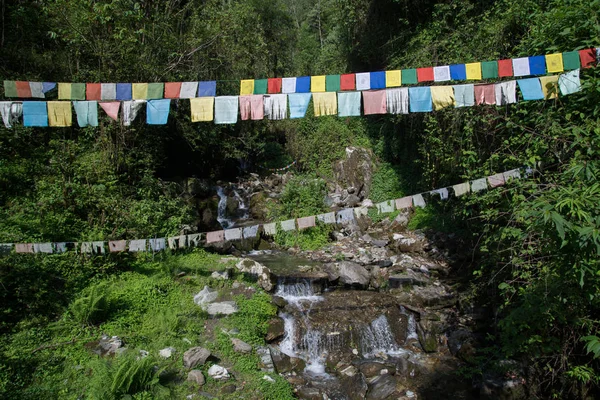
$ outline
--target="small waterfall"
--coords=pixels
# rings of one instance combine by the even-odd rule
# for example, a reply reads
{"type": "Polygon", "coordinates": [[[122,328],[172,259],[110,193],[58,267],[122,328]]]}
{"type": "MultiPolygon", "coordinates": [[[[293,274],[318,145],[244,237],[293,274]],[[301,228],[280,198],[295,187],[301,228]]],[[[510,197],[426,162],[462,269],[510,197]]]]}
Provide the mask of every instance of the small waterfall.
{"type": "Polygon", "coordinates": [[[226,217],[227,202],[228,196],[224,192],[223,188],[217,185],[216,189],[219,197],[218,210],[217,220],[224,229],[228,229],[234,225],[234,222],[226,217]]]}
{"type": "Polygon", "coordinates": [[[233,189],[233,194],[234,196],[238,202],[239,206],[238,207],[238,215],[240,219],[248,219],[249,217],[249,209],[243,199],[240,195],[237,190],[233,189]]]}
{"type": "Polygon", "coordinates": [[[416,320],[414,314],[409,312],[402,306],[400,306],[400,313],[406,316],[408,321],[407,325],[406,336],[407,334],[406,339],[418,339],[417,328],[416,320]]]}
{"type": "Polygon", "coordinates": [[[368,358],[380,355],[397,355],[405,352],[396,343],[389,324],[387,318],[382,314],[368,325],[364,327],[361,337],[361,350],[363,355],[368,358]]]}

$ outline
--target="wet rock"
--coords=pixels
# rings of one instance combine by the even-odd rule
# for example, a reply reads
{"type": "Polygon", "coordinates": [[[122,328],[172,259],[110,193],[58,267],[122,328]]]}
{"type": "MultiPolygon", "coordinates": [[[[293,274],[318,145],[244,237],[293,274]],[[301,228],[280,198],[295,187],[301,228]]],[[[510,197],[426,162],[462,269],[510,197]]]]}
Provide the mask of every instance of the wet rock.
{"type": "Polygon", "coordinates": [[[392,367],[379,362],[366,362],[360,365],[360,371],[367,379],[375,377],[381,375],[381,370],[388,370],[392,367]]]}
{"type": "Polygon", "coordinates": [[[274,318],[270,320],[269,319],[268,324],[267,332],[265,340],[269,343],[274,341],[283,337],[285,333],[284,327],[284,323],[283,319],[279,318],[274,318]]]}
{"type": "Polygon", "coordinates": [[[261,378],[264,380],[271,383],[275,383],[277,381],[271,377],[267,375],[265,375],[261,378]]]}
{"type": "Polygon", "coordinates": [[[448,338],[447,344],[450,351],[452,355],[457,356],[462,347],[465,343],[469,343],[474,342],[475,338],[472,332],[465,329],[459,329],[449,333],[448,338]]]}
{"type": "Polygon", "coordinates": [[[225,302],[213,303],[208,304],[205,306],[205,310],[210,316],[225,315],[229,315],[234,313],[238,311],[238,307],[234,301],[223,301],[225,302]]]}
{"type": "Polygon", "coordinates": [[[159,351],[159,356],[161,356],[163,358],[169,358],[173,355],[172,354],[176,352],[176,349],[173,347],[167,347],[160,350],[159,351]]]}
{"type": "Polygon", "coordinates": [[[365,399],[365,395],[368,389],[368,386],[364,376],[359,373],[351,376],[341,376],[341,385],[348,399],[353,400],[361,400],[365,399]]]}
{"type": "Polygon", "coordinates": [[[211,354],[209,350],[201,347],[192,347],[185,352],[183,356],[183,363],[185,368],[191,369],[195,367],[200,365],[204,365],[207,359],[211,354]]]}
{"type": "Polygon", "coordinates": [[[216,380],[226,380],[230,378],[230,375],[227,369],[223,367],[216,364],[210,367],[207,372],[210,377],[216,380]]]}
{"type": "Polygon", "coordinates": [[[424,238],[412,236],[407,236],[400,234],[394,234],[393,237],[394,242],[394,246],[398,252],[402,252],[415,253],[424,251],[427,246],[426,240],[424,238]]]}
{"type": "Polygon", "coordinates": [[[389,242],[388,240],[373,240],[372,243],[374,246],[381,247],[385,247],[389,242]]]}
{"type": "Polygon", "coordinates": [[[292,385],[297,387],[302,385],[306,384],[306,381],[302,376],[298,375],[295,376],[293,375],[289,376],[288,375],[285,379],[292,385]]]}
{"type": "Polygon", "coordinates": [[[442,308],[443,307],[447,307],[455,305],[457,300],[456,296],[452,293],[448,292],[444,286],[438,285],[433,285],[422,287],[415,287],[413,295],[416,300],[416,302],[425,306],[442,308]]]}
{"type": "Polygon", "coordinates": [[[345,200],[346,206],[352,208],[357,206],[360,202],[360,198],[357,196],[353,194],[350,194],[345,200]]]}
{"type": "Polygon", "coordinates": [[[293,367],[291,362],[291,358],[287,355],[281,352],[280,350],[273,346],[269,348],[273,364],[277,373],[282,374],[293,371],[293,367]]]}
{"type": "Polygon", "coordinates": [[[195,383],[201,386],[205,384],[205,379],[201,370],[193,370],[188,373],[187,380],[188,381],[195,383]]]}
{"type": "Polygon", "coordinates": [[[392,266],[393,264],[393,262],[389,259],[385,260],[383,260],[378,263],[378,266],[382,268],[387,268],[392,266]]]}
{"type": "Polygon", "coordinates": [[[251,259],[245,258],[236,264],[236,268],[241,272],[245,274],[249,278],[257,280],[258,283],[264,290],[269,291],[273,290],[275,286],[274,277],[269,269],[265,266],[251,259]]]}
{"type": "Polygon", "coordinates": [[[260,357],[260,361],[259,366],[262,372],[275,372],[274,365],[269,348],[265,347],[256,347],[256,354],[260,357]]]}
{"type": "Polygon", "coordinates": [[[278,307],[279,308],[283,308],[287,305],[287,301],[283,298],[279,296],[272,296],[271,303],[278,307]]]}
{"type": "Polygon", "coordinates": [[[231,338],[231,341],[233,345],[234,351],[238,352],[239,353],[243,353],[247,354],[252,352],[252,346],[241,340],[237,338],[231,338]]]}
{"type": "Polygon", "coordinates": [[[234,384],[227,384],[220,389],[220,393],[223,394],[230,394],[234,393],[237,389],[236,385],[234,384]]]}
{"type": "Polygon", "coordinates": [[[311,387],[302,387],[298,388],[296,395],[297,394],[299,399],[308,400],[320,400],[324,399],[319,389],[311,387]]]}
{"type": "Polygon", "coordinates": [[[389,277],[389,284],[390,288],[398,288],[406,286],[415,286],[413,285],[422,286],[426,286],[429,282],[428,278],[409,269],[402,273],[396,274],[389,277]]]}
{"type": "Polygon", "coordinates": [[[384,375],[376,378],[369,384],[369,390],[368,388],[366,399],[375,400],[381,400],[389,398],[396,392],[396,387],[397,383],[396,378],[390,375],[384,375]]]}
{"type": "Polygon", "coordinates": [[[218,292],[215,290],[211,290],[208,286],[204,286],[204,287],[199,293],[195,295],[193,300],[195,304],[202,306],[212,302],[216,300],[218,296],[218,292]]]}
{"type": "Polygon", "coordinates": [[[438,335],[440,331],[437,324],[433,323],[430,321],[420,321],[418,324],[418,336],[421,346],[425,352],[429,353],[433,353],[437,351],[438,345],[438,335]]]}

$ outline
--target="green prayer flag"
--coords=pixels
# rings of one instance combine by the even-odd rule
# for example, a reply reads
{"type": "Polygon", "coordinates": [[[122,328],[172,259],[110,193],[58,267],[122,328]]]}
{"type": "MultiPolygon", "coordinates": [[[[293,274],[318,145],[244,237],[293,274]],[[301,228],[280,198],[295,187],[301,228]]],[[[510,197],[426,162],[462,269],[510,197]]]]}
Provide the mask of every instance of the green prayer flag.
{"type": "Polygon", "coordinates": [[[412,84],[416,84],[418,83],[417,74],[417,70],[415,69],[405,69],[401,71],[401,81],[403,85],[412,84]]]}
{"type": "Polygon", "coordinates": [[[485,79],[498,78],[498,65],[497,61],[490,61],[486,62],[481,62],[482,75],[482,79],[485,79]]]}
{"type": "Polygon", "coordinates": [[[268,81],[267,79],[256,79],[258,80],[254,80],[254,89],[253,93],[256,94],[265,94],[267,93],[268,81]]]}
{"type": "Polygon", "coordinates": [[[4,96],[7,97],[18,97],[16,85],[16,81],[4,81],[4,96]]]}
{"type": "Polygon", "coordinates": [[[326,91],[329,92],[336,92],[340,91],[340,75],[327,75],[326,78],[326,91]]]}
{"type": "Polygon", "coordinates": [[[566,52],[562,53],[564,70],[574,70],[580,68],[580,56],[578,51],[574,51],[570,52],[566,52]]]}
{"type": "Polygon", "coordinates": [[[86,84],[84,83],[72,83],[71,86],[71,99],[74,100],[86,100],[86,84]]]}
{"type": "Polygon", "coordinates": [[[163,98],[164,90],[164,83],[148,83],[147,95],[147,99],[161,99],[163,98]]]}

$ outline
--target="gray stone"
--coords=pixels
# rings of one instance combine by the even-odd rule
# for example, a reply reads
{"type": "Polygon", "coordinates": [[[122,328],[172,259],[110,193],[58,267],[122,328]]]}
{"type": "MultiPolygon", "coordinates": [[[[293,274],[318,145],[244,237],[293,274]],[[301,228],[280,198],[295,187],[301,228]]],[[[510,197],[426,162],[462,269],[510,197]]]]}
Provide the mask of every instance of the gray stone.
{"type": "Polygon", "coordinates": [[[230,394],[234,393],[237,389],[236,385],[232,383],[233,384],[228,384],[223,386],[220,390],[220,393],[223,394],[230,394]]]}
{"type": "Polygon", "coordinates": [[[356,207],[360,202],[360,198],[357,196],[353,194],[350,194],[345,200],[347,207],[356,207]]]}
{"type": "Polygon", "coordinates": [[[382,240],[376,239],[372,241],[372,243],[373,245],[379,247],[384,247],[390,242],[387,240],[382,240]]]}
{"type": "Polygon", "coordinates": [[[238,307],[234,301],[223,301],[225,302],[213,303],[208,304],[205,306],[205,310],[210,316],[225,315],[229,315],[234,313],[238,311],[238,307]]]}
{"type": "Polygon", "coordinates": [[[207,372],[210,377],[216,380],[226,380],[230,378],[230,375],[227,369],[223,367],[216,364],[210,367],[207,372]]]}
{"type": "Polygon", "coordinates": [[[267,333],[265,339],[269,343],[274,341],[283,337],[285,333],[284,327],[284,323],[283,319],[279,318],[274,318],[270,320],[269,319],[268,324],[267,333]]]}
{"type": "Polygon", "coordinates": [[[283,308],[287,305],[287,301],[282,297],[278,296],[272,296],[271,303],[278,307],[279,308],[283,308]]]}
{"type": "Polygon", "coordinates": [[[211,354],[209,350],[201,347],[192,347],[185,352],[183,356],[183,363],[185,368],[191,369],[199,365],[204,365],[207,359],[211,354]]]}
{"type": "Polygon", "coordinates": [[[226,280],[230,279],[230,275],[229,270],[225,270],[221,271],[216,271],[212,272],[211,277],[212,278],[222,280],[226,280]]]}
{"type": "Polygon", "coordinates": [[[269,348],[265,347],[256,347],[256,353],[260,358],[260,367],[261,371],[266,372],[275,372],[274,365],[269,348]]]}
{"type": "Polygon", "coordinates": [[[378,362],[366,362],[360,365],[360,370],[363,375],[367,378],[373,378],[373,377],[381,375],[381,371],[387,368],[386,365],[378,362]]]}
{"type": "Polygon", "coordinates": [[[123,351],[124,347],[124,343],[118,336],[114,336],[110,337],[104,334],[98,342],[91,342],[97,344],[93,352],[99,355],[104,356],[113,356],[123,351]]]}
{"type": "Polygon", "coordinates": [[[174,347],[167,347],[160,350],[159,351],[159,355],[164,358],[170,358],[172,355],[176,350],[174,347]]]}
{"type": "Polygon", "coordinates": [[[393,376],[389,375],[383,375],[374,379],[369,385],[369,389],[367,393],[366,399],[375,400],[381,400],[386,399],[393,394],[396,390],[396,380],[393,376]]]}
{"type": "Polygon", "coordinates": [[[262,379],[271,383],[275,383],[277,381],[271,377],[267,375],[264,375],[262,378],[262,379]]]}
{"type": "Polygon", "coordinates": [[[232,338],[231,341],[233,345],[235,351],[239,353],[251,353],[252,351],[252,346],[237,338],[232,338]]]}
{"type": "Polygon", "coordinates": [[[390,288],[397,288],[405,286],[426,286],[429,282],[428,278],[419,273],[409,269],[402,273],[393,275],[389,277],[389,283],[390,288]]]}
{"type": "Polygon", "coordinates": [[[188,381],[195,383],[201,386],[205,384],[205,379],[203,375],[202,371],[198,370],[194,369],[196,370],[192,370],[188,373],[187,380],[188,381]]]}
{"type": "Polygon", "coordinates": [[[293,371],[293,367],[291,362],[291,358],[287,355],[283,353],[276,347],[270,346],[269,348],[273,364],[277,373],[282,374],[293,371]]]}
{"type": "Polygon", "coordinates": [[[355,367],[351,365],[343,367],[340,371],[339,370],[340,374],[350,377],[351,377],[355,376],[358,372],[358,369],[355,367]]]}
{"type": "Polygon", "coordinates": [[[204,286],[204,287],[199,293],[194,296],[194,303],[201,306],[212,302],[217,299],[219,293],[215,290],[211,290],[208,286],[204,286]]]}
{"type": "Polygon", "coordinates": [[[337,268],[340,282],[347,285],[356,285],[364,287],[368,286],[370,278],[369,273],[364,267],[356,263],[347,261],[342,261],[344,262],[336,263],[337,268]]]}
{"type": "Polygon", "coordinates": [[[392,261],[388,259],[389,260],[383,260],[378,263],[379,267],[386,268],[390,267],[394,264],[393,263],[392,261]]]}
{"type": "Polygon", "coordinates": [[[334,166],[334,171],[335,183],[338,188],[346,188],[351,187],[356,189],[354,194],[361,198],[368,198],[370,191],[374,167],[373,162],[373,153],[368,149],[356,147],[346,147],[346,159],[337,162],[334,166]]]}
{"type": "Polygon", "coordinates": [[[236,268],[241,272],[253,279],[256,279],[258,283],[264,290],[268,291],[272,291],[275,286],[274,281],[274,277],[269,269],[265,266],[252,259],[244,258],[236,264],[236,268]]]}

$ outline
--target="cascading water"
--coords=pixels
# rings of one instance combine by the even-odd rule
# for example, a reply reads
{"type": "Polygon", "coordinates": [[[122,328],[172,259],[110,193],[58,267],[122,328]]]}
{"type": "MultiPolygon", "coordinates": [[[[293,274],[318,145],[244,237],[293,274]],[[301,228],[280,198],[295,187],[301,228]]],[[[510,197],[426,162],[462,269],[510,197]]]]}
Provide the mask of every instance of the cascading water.
{"type": "Polygon", "coordinates": [[[226,217],[227,202],[228,196],[224,192],[223,188],[217,185],[216,190],[219,197],[218,209],[217,220],[224,229],[227,229],[233,226],[233,221],[226,217]]]}
{"type": "Polygon", "coordinates": [[[398,355],[406,352],[398,346],[395,340],[386,316],[382,314],[368,325],[364,327],[361,337],[361,350],[363,355],[368,358],[383,355],[398,355]]]}
{"type": "Polygon", "coordinates": [[[242,219],[248,219],[249,217],[249,209],[243,199],[240,195],[237,190],[233,189],[233,194],[238,202],[239,206],[238,205],[238,210],[239,218],[242,219]]]}

